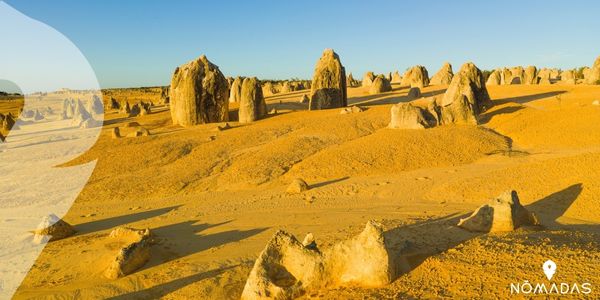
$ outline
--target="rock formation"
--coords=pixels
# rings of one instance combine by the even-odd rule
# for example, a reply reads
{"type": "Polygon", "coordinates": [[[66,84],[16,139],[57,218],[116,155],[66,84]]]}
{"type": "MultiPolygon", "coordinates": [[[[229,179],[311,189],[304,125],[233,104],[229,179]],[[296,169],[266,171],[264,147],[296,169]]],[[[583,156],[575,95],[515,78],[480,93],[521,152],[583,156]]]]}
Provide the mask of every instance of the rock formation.
{"type": "Polygon", "coordinates": [[[87,108],[88,112],[94,115],[98,115],[103,114],[104,108],[103,102],[102,102],[101,98],[97,95],[93,95],[91,101],[88,102],[88,106],[87,108]]]}
{"type": "Polygon", "coordinates": [[[453,72],[452,67],[450,63],[446,62],[436,74],[431,78],[430,83],[432,85],[449,85],[454,75],[453,72]]]}
{"type": "Polygon", "coordinates": [[[458,226],[466,229],[470,231],[485,232],[502,232],[511,231],[525,225],[540,225],[536,216],[521,205],[516,191],[507,191],[479,208],[470,216],[459,221],[458,226]]]}
{"type": "Polygon", "coordinates": [[[461,68],[458,74],[455,75],[450,85],[442,98],[440,105],[441,107],[442,124],[458,123],[477,124],[479,114],[483,113],[493,105],[487,91],[482,73],[473,63],[466,63],[461,68]]]}
{"type": "Polygon", "coordinates": [[[73,117],[73,124],[80,126],[85,121],[91,118],[91,114],[87,111],[83,104],[81,100],[77,100],[75,105],[73,117]]]}
{"type": "Polygon", "coordinates": [[[430,121],[428,120],[424,111],[421,107],[414,106],[410,103],[399,103],[392,106],[391,111],[391,120],[388,126],[389,128],[398,129],[422,129],[430,127],[430,121]]]}
{"type": "Polygon", "coordinates": [[[417,65],[407,70],[402,79],[401,85],[404,86],[423,88],[429,85],[429,76],[427,70],[424,66],[417,65]]]}
{"type": "Polygon", "coordinates": [[[228,121],[229,112],[228,105],[228,99],[229,93],[227,80],[216,65],[212,64],[203,54],[199,59],[192,61],[177,68],[173,75],[170,88],[170,108],[172,120],[174,125],[190,126],[199,124],[228,121]]]}
{"type": "Polygon", "coordinates": [[[242,292],[241,299],[245,300],[268,299],[292,299],[300,297],[305,294],[330,287],[343,286],[381,287],[389,284],[397,273],[394,257],[389,254],[383,232],[382,226],[370,220],[361,234],[351,239],[338,243],[331,248],[324,251],[319,250],[312,234],[307,235],[302,244],[295,237],[281,230],[276,232],[256,261],[242,292]]]}
{"type": "Polygon", "coordinates": [[[525,70],[523,80],[524,80],[523,84],[530,85],[534,85],[538,84],[538,75],[537,68],[534,66],[528,66],[525,70]]]}
{"type": "Polygon", "coordinates": [[[261,119],[267,115],[267,107],[262,93],[262,89],[259,80],[255,77],[244,79],[241,90],[239,113],[239,123],[249,123],[261,119]]]}
{"type": "Polygon", "coordinates": [[[317,63],[315,69],[311,86],[309,109],[314,110],[343,107],[347,106],[347,91],[345,70],[341,63],[339,56],[331,49],[326,49],[317,63]]]}
{"type": "Polygon", "coordinates": [[[523,84],[524,82],[524,72],[525,74],[523,67],[519,66],[518,66],[510,69],[510,73],[511,75],[509,82],[508,80],[508,84],[514,85],[515,84],[523,84]]]}
{"type": "Polygon", "coordinates": [[[270,82],[265,82],[262,87],[263,93],[264,96],[273,95],[277,93],[278,92],[275,88],[273,84],[270,82]]]}
{"type": "Polygon", "coordinates": [[[420,88],[416,87],[411,87],[413,88],[410,88],[407,94],[407,96],[409,100],[413,100],[421,97],[421,93],[420,88]]]}
{"type": "Polygon", "coordinates": [[[493,70],[488,77],[487,82],[486,80],[486,85],[494,86],[496,85],[500,85],[501,83],[501,71],[497,70],[493,70]]]}
{"type": "Polygon", "coordinates": [[[230,103],[237,103],[240,101],[241,97],[241,92],[242,84],[244,79],[239,76],[235,78],[235,79],[231,85],[229,100],[230,103]]]}
{"type": "Polygon", "coordinates": [[[291,86],[289,81],[284,81],[282,84],[281,91],[279,92],[284,93],[288,93],[293,91],[293,90],[292,86],[291,86]]]}
{"type": "Polygon", "coordinates": [[[308,185],[304,180],[300,178],[296,178],[291,182],[286,191],[287,194],[298,194],[303,192],[309,190],[309,186],[308,185]]]}
{"type": "Polygon", "coordinates": [[[398,71],[396,70],[397,71],[393,72],[392,76],[391,83],[401,83],[402,81],[402,77],[398,71]]]}
{"type": "Polygon", "coordinates": [[[151,257],[150,248],[152,240],[152,235],[149,229],[139,230],[123,227],[118,227],[111,232],[108,239],[115,240],[120,240],[125,241],[125,246],[120,249],[114,259],[110,262],[109,267],[105,270],[104,275],[109,279],[116,279],[130,274],[141,268],[151,257]]]}
{"type": "Polygon", "coordinates": [[[561,79],[560,80],[561,83],[566,84],[570,84],[568,85],[574,84],[572,85],[576,84],[575,73],[573,70],[564,70],[560,75],[561,79]]]}
{"type": "Polygon", "coordinates": [[[370,87],[375,79],[375,77],[374,73],[369,71],[364,74],[362,82],[362,87],[370,87]]]}
{"type": "Polygon", "coordinates": [[[34,236],[33,241],[38,244],[57,240],[62,239],[68,237],[72,235],[76,232],[71,225],[62,220],[55,215],[51,214],[42,219],[36,230],[33,232],[34,236]]]}
{"type": "Polygon", "coordinates": [[[551,71],[548,69],[541,69],[538,73],[537,75],[538,79],[538,84],[543,85],[548,85],[552,83],[551,80],[551,71]]]}
{"type": "Polygon", "coordinates": [[[588,84],[600,84],[600,57],[598,57],[595,61],[592,67],[586,80],[588,84]]]}
{"type": "Polygon", "coordinates": [[[121,137],[120,132],[120,131],[119,127],[114,127],[111,132],[111,136],[113,139],[117,139],[121,137]]]}
{"type": "Polygon", "coordinates": [[[391,91],[392,89],[391,85],[387,78],[386,78],[382,75],[378,75],[374,80],[369,89],[369,94],[374,95],[372,94],[377,94],[391,91]]]}

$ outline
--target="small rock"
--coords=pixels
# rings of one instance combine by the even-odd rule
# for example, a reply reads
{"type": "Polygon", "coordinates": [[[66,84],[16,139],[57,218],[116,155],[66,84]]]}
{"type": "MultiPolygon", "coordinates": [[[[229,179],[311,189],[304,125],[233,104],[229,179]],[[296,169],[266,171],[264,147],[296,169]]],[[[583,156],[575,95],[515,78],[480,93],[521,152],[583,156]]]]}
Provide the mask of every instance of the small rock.
{"type": "Polygon", "coordinates": [[[291,194],[298,194],[308,190],[309,188],[308,184],[302,179],[296,177],[288,187],[286,191],[286,193],[291,194]]]}
{"type": "Polygon", "coordinates": [[[42,219],[42,221],[34,232],[34,237],[33,241],[38,244],[57,240],[62,239],[68,237],[72,235],[76,232],[72,226],[59,218],[55,214],[50,214],[42,219]]]}

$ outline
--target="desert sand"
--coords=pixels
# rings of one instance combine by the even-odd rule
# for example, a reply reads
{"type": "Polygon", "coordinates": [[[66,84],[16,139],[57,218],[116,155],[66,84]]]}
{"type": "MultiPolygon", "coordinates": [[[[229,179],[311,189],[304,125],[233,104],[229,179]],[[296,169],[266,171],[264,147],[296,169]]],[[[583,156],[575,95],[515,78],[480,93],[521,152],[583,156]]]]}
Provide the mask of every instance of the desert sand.
{"type": "MultiPolygon", "coordinates": [[[[107,110],[100,140],[88,152],[64,166],[71,166],[98,160],[92,176],[64,219],[78,231],[74,236],[48,243],[15,295],[14,299],[239,299],[256,258],[277,230],[284,230],[302,239],[310,231],[319,247],[327,247],[360,233],[369,219],[382,223],[391,248],[400,249],[408,264],[390,285],[382,288],[338,287],[305,294],[305,298],[339,299],[458,298],[508,298],[512,282],[545,280],[540,265],[549,258],[557,262],[559,280],[600,283],[599,216],[600,197],[600,107],[591,104],[600,98],[600,86],[563,84],[487,86],[494,107],[482,114],[482,125],[446,125],[424,130],[387,129],[392,104],[408,101],[409,87],[392,82],[392,91],[371,95],[368,87],[348,88],[348,105],[361,105],[365,111],[341,114],[339,109],[308,111],[308,103],[299,103],[310,89],[266,96],[267,111],[277,110],[263,119],[247,124],[237,123],[237,103],[230,103],[230,129],[217,129],[225,123],[204,124],[186,128],[173,125],[168,107],[158,104],[149,115],[131,117],[107,110]],[[541,228],[524,227],[508,233],[473,233],[457,227],[458,220],[505,190],[518,190],[522,204],[540,218],[541,228]],[[133,274],[114,280],[102,276],[115,252],[125,241],[106,238],[118,226],[152,230],[154,237],[151,260],[133,274]],[[135,121],[152,133],[135,138],[111,139],[112,128],[120,127],[122,136],[135,129],[124,126],[135,121]],[[289,184],[297,178],[305,180],[311,189],[298,194],[285,193],[289,184]]],[[[160,89],[105,90],[104,99],[159,101],[160,89]]],[[[432,86],[421,88],[422,97],[442,96],[447,86],[432,86]]]]}

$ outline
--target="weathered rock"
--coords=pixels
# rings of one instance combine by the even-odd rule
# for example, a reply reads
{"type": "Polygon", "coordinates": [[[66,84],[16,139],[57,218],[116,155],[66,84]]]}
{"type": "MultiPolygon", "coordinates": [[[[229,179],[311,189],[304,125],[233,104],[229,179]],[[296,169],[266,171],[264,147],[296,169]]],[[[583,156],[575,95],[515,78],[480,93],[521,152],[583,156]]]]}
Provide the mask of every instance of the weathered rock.
{"type": "Polygon", "coordinates": [[[116,279],[131,274],[143,266],[150,259],[151,255],[150,249],[152,241],[152,235],[149,229],[139,230],[124,227],[120,227],[113,230],[108,237],[111,239],[120,239],[126,241],[125,246],[119,250],[107,269],[105,270],[104,275],[109,279],[116,279]]]}
{"type": "Polygon", "coordinates": [[[106,110],[118,110],[120,107],[119,103],[115,98],[111,97],[109,102],[108,102],[106,106],[106,110]]]}
{"type": "Polygon", "coordinates": [[[281,92],[282,93],[289,93],[293,91],[293,90],[292,86],[291,86],[289,81],[285,81],[282,83],[281,92]]]}
{"type": "Polygon", "coordinates": [[[500,85],[501,83],[501,71],[497,70],[493,70],[488,77],[487,82],[486,80],[486,85],[494,86],[496,85],[500,85]]]}
{"type": "Polygon", "coordinates": [[[402,79],[401,85],[404,86],[416,87],[423,88],[429,85],[429,76],[427,70],[424,66],[417,65],[407,70],[402,79]]]}
{"type": "Polygon", "coordinates": [[[391,91],[392,89],[391,85],[387,78],[386,78],[382,75],[378,75],[374,80],[369,89],[369,94],[371,94],[372,95],[391,91]]]}
{"type": "Polygon", "coordinates": [[[296,178],[291,182],[286,191],[287,194],[298,194],[303,192],[309,190],[309,187],[307,183],[303,180],[299,178],[296,178]]]}
{"type": "Polygon", "coordinates": [[[34,232],[33,242],[38,244],[57,240],[62,239],[68,237],[72,235],[76,232],[72,226],[59,218],[53,214],[44,217],[34,232]]]}
{"type": "Polygon", "coordinates": [[[431,78],[430,83],[432,85],[449,85],[454,75],[453,72],[452,67],[450,63],[446,62],[436,74],[431,78]]]}
{"type": "Polygon", "coordinates": [[[120,131],[119,127],[114,127],[111,132],[111,135],[113,139],[116,139],[121,137],[120,132],[120,131]]]}
{"type": "Polygon", "coordinates": [[[244,78],[237,76],[231,85],[229,100],[230,103],[236,103],[240,101],[241,97],[241,93],[242,85],[244,78]]]}
{"type": "Polygon", "coordinates": [[[310,100],[306,94],[304,94],[301,98],[299,102],[300,103],[306,104],[310,102],[310,100]]]}
{"type": "Polygon", "coordinates": [[[561,78],[560,81],[563,84],[567,84],[572,85],[576,84],[575,72],[572,70],[564,70],[560,75],[561,78]]]}
{"type": "Polygon", "coordinates": [[[192,61],[177,68],[174,73],[171,83],[170,90],[170,108],[172,120],[175,125],[189,126],[206,123],[219,122],[228,121],[229,112],[228,99],[229,93],[227,80],[216,65],[212,64],[203,54],[199,59],[192,61]]]}
{"type": "Polygon", "coordinates": [[[383,229],[381,225],[373,221],[368,221],[363,231],[357,236],[346,241],[342,241],[329,250],[324,253],[324,259],[328,274],[331,274],[333,285],[356,285],[366,287],[381,287],[390,284],[396,273],[394,261],[388,252],[383,234],[383,229]]]}
{"type": "Polygon", "coordinates": [[[349,73],[346,81],[348,86],[351,87],[356,87],[360,85],[360,82],[353,77],[352,73],[349,73]]]}
{"type": "Polygon", "coordinates": [[[268,243],[257,259],[244,287],[241,297],[244,300],[267,299],[292,299],[300,297],[304,294],[321,290],[328,287],[347,286],[381,287],[390,283],[396,274],[395,258],[389,254],[381,225],[370,220],[361,234],[355,237],[336,244],[332,248],[322,252],[318,248],[311,233],[307,236],[302,244],[294,236],[279,230],[268,243]]]}
{"type": "Polygon", "coordinates": [[[430,117],[429,124],[433,126],[441,125],[441,107],[438,103],[436,97],[431,97],[428,102],[427,109],[428,114],[429,113],[430,117]]]}
{"type": "Polygon", "coordinates": [[[77,100],[75,105],[73,119],[73,124],[80,126],[85,121],[91,118],[92,117],[90,113],[86,110],[81,100],[77,100]]]}
{"type": "Polygon", "coordinates": [[[136,128],[135,131],[133,131],[128,134],[127,133],[127,137],[134,137],[149,136],[150,134],[149,130],[145,128],[140,126],[141,127],[136,128]]]}
{"type": "Polygon", "coordinates": [[[277,93],[278,92],[275,88],[271,82],[265,82],[262,87],[263,93],[264,96],[273,95],[277,93]]]}
{"type": "Polygon", "coordinates": [[[538,79],[538,84],[543,85],[548,85],[552,83],[551,80],[551,71],[548,69],[541,69],[538,73],[537,75],[538,79]]]}
{"type": "Polygon", "coordinates": [[[473,63],[466,63],[461,68],[458,74],[455,75],[443,97],[440,104],[441,108],[442,124],[458,123],[461,124],[477,124],[479,114],[483,113],[493,105],[487,91],[482,73],[473,63]]]}
{"type": "Polygon", "coordinates": [[[97,95],[93,95],[91,101],[87,102],[88,104],[87,111],[93,115],[98,115],[103,114],[104,110],[104,106],[102,101],[100,97],[97,95]]]}
{"type": "Polygon", "coordinates": [[[524,79],[523,77],[524,82],[523,83],[527,85],[534,85],[538,84],[538,80],[537,69],[535,66],[528,66],[525,70],[524,75],[524,79]]]}
{"type": "Polygon", "coordinates": [[[169,95],[169,87],[161,87],[161,93],[159,103],[162,104],[169,104],[170,100],[169,95]]]}
{"type": "Polygon", "coordinates": [[[511,75],[510,79],[509,84],[513,85],[518,84],[523,84],[524,82],[524,75],[525,73],[523,67],[519,66],[511,68],[510,73],[511,75]]]}
{"type": "Polygon", "coordinates": [[[366,87],[370,87],[375,79],[375,77],[374,73],[369,71],[364,74],[361,86],[366,87]]]}
{"type": "Polygon", "coordinates": [[[600,84],[600,57],[598,57],[595,61],[590,71],[589,70],[589,74],[586,78],[586,80],[588,84],[600,84]]]}
{"type": "Polygon", "coordinates": [[[123,101],[120,106],[120,110],[119,112],[123,114],[130,114],[131,110],[131,108],[129,102],[125,101],[123,101]]]}
{"type": "Polygon", "coordinates": [[[512,74],[511,70],[507,69],[508,68],[503,68],[501,71],[500,76],[501,74],[501,85],[510,85],[512,80],[512,74]]]}
{"type": "Polygon", "coordinates": [[[16,129],[16,126],[14,118],[11,113],[8,113],[4,118],[2,122],[2,129],[6,132],[7,132],[13,129],[16,129]]]}
{"type": "Polygon", "coordinates": [[[331,49],[326,49],[319,60],[316,65],[312,83],[311,93],[309,107],[310,110],[318,110],[323,109],[343,107],[347,106],[347,91],[345,70],[341,63],[339,56],[331,49]]]}
{"type": "Polygon", "coordinates": [[[354,105],[352,106],[343,108],[340,112],[340,114],[344,114],[359,113],[364,111],[364,108],[359,106],[354,105]]]}
{"type": "Polygon", "coordinates": [[[392,106],[391,111],[391,120],[388,126],[389,128],[398,129],[422,129],[430,127],[429,119],[428,121],[425,113],[422,108],[415,106],[409,103],[399,103],[392,106]]]}
{"type": "Polygon", "coordinates": [[[500,232],[511,231],[525,225],[539,225],[539,222],[534,213],[529,212],[526,208],[521,205],[516,191],[507,191],[479,208],[470,216],[459,221],[458,226],[466,229],[470,231],[487,232],[500,232]]]}
{"type": "Polygon", "coordinates": [[[392,76],[391,83],[401,83],[402,81],[402,77],[398,71],[397,70],[393,72],[392,76]]]}
{"type": "Polygon", "coordinates": [[[259,80],[255,77],[244,79],[241,90],[239,113],[239,123],[249,123],[261,119],[267,115],[267,107],[262,92],[261,86],[259,80]]]}
{"type": "Polygon", "coordinates": [[[408,92],[407,95],[407,96],[409,100],[413,100],[421,97],[421,93],[420,88],[416,87],[411,87],[408,92]]]}

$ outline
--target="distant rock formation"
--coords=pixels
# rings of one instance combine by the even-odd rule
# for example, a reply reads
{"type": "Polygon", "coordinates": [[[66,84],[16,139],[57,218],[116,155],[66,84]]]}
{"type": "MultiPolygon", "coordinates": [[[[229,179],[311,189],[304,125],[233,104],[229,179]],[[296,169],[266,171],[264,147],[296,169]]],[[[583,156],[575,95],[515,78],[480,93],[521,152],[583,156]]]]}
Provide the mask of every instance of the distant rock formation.
{"type": "Polygon", "coordinates": [[[378,75],[374,80],[372,84],[369,89],[369,94],[373,95],[385,92],[388,92],[392,90],[391,84],[390,83],[386,77],[382,75],[378,75]]]}
{"type": "Polygon", "coordinates": [[[536,67],[534,66],[529,66],[525,69],[524,73],[524,77],[523,80],[524,80],[523,84],[528,85],[537,85],[538,83],[538,72],[536,67]]]}
{"type": "Polygon", "coordinates": [[[492,103],[489,95],[487,91],[482,73],[473,63],[465,63],[461,68],[458,74],[455,75],[450,85],[442,98],[440,105],[441,107],[442,124],[458,123],[461,124],[478,124],[478,118],[479,114],[492,107],[492,103]]]}
{"type": "Polygon", "coordinates": [[[421,97],[421,93],[420,88],[416,87],[411,87],[413,88],[410,88],[407,94],[408,99],[411,100],[417,99],[421,97]]]}
{"type": "Polygon", "coordinates": [[[524,82],[524,72],[525,74],[523,67],[519,66],[518,66],[510,69],[510,73],[511,75],[510,80],[508,84],[514,85],[517,84],[523,84],[524,82]]]}
{"type": "Polygon", "coordinates": [[[229,97],[228,82],[217,66],[213,64],[203,55],[201,57],[177,68],[173,75],[170,88],[170,110],[173,124],[184,126],[191,126],[199,124],[228,121],[229,116],[228,95],[229,97]]]}
{"type": "Polygon", "coordinates": [[[588,84],[600,84],[600,57],[598,57],[595,61],[590,71],[589,70],[589,74],[586,78],[586,80],[588,84]]]}
{"type": "Polygon", "coordinates": [[[429,76],[427,70],[424,66],[417,65],[407,70],[402,79],[401,85],[404,86],[417,87],[421,89],[429,85],[429,76]]]}
{"type": "Polygon", "coordinates": [[[453,72],[452,67],[450,63],[446,62],[436,74],[431,78],[430,83],[432,85],[449,85],[454,75],[453,72]]]}
{"type": "Polygon", "coordinates": [[[575,72],[572,70],[564,70],[560,75],[560,82],[563,84],[567,84],[572,85],[576,84],[575,72]]]}
{"type": "Polygon", "coordinates": [[[311,86],[309,110],[315,110],[344,107],[347,106],[347,90],[345,69],[341,63],[339,56],[331,49],[325,49],[321,57],[317,63],[315,69],[311,86]]]}
{"type": "Polygon", "coordinates": [[[501,80],[501,70],[493,70],[488,77],[487,82],[486,80],[486,85],[492,86],[501,85],[502,81],[501,80]]]}
{"type": "Polygon", "coordinates": [[[401,83],[402,81],[402,77],[398,71],[397,70],[393,72],[392,76],[391,83],[401,83]]]}
{"type": "Polygon", "coordinates": [[[362,81],[362,87],[370,87],[375,79],[375,77],[374,73],[369,71],[364,74],[362,81]]]}
{"type": "Polygon", "coordinates": [[[239,110],[239,123],[249,123],[264,118],[267,114],[267,107],[262,92],[261,86],[259,80],[255,77],[244,79],[241,89],[241,94],[239,110]]]}
{"type": "Polygon", "coordinates": [[[521,204],[516,191],[507,191],[479,208],[470,216],[459,221],[458,226],[466,229],[470,231],[483,232],[503,232],[512,231],[524,225],[540,225],[539,221],[535,214],[530,212],[524,207],[521,204]]]}
{"type": "Polygon", "coordinates": [[[241,89],[244,78],[243,78],[239,76],[235,78],[231,84],[231,86],[229,98],[229,102],[232,103],[236,103],[240,102],[241,96],[241,89]]]}

